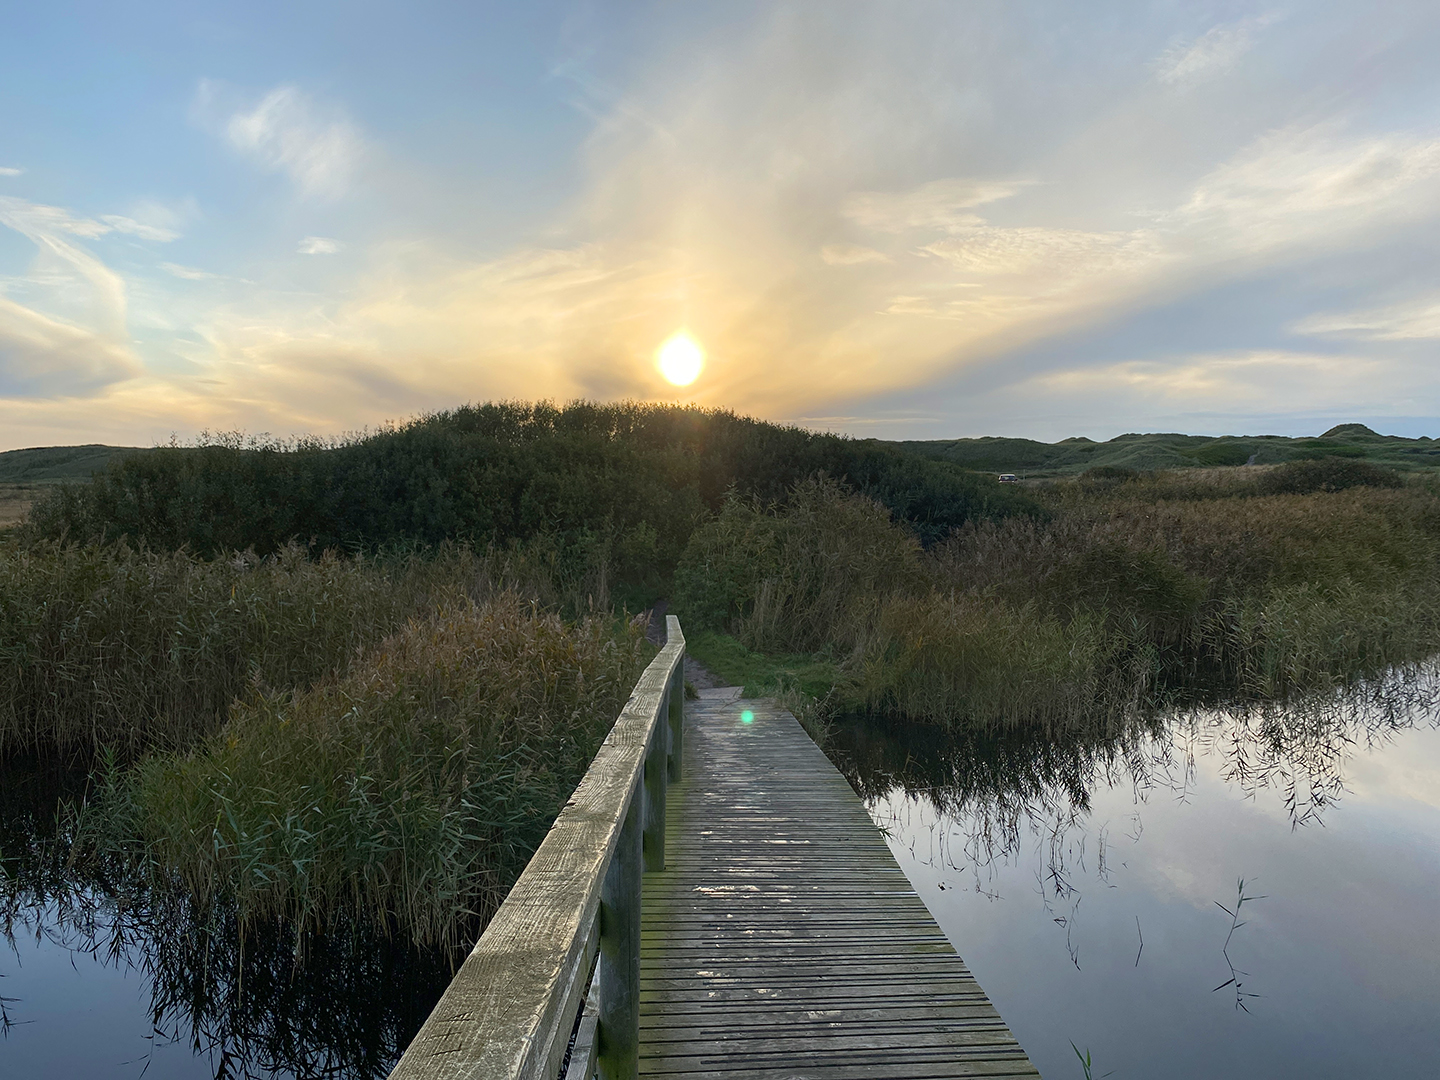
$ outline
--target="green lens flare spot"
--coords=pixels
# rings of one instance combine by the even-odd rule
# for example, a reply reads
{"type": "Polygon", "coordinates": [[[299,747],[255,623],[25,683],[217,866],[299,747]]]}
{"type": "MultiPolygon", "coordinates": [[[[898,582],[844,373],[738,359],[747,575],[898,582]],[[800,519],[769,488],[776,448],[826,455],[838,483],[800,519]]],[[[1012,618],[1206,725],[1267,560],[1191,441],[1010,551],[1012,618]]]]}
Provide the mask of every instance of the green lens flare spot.
{"type": "Polygon", "coordinates": [[[748,709],[741,712],[741,719],[742,723],[749,724],[753,722],[754,718],[754,713],[748,709]]]}

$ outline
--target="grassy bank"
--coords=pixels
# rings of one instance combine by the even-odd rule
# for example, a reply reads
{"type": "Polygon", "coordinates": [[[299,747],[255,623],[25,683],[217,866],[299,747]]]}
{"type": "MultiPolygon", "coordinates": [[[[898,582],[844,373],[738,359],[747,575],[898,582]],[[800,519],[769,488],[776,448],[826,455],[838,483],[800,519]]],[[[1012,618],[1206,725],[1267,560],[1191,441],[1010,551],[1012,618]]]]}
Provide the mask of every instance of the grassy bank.
{"type": "Polygon", "coordinates": [[[800,655],[832,666],[832,700],[842,709],[887,712],[932,723],[1065,730],[1096,713],[1118,715],[1199,694],[1271,698],[1340,685],[1440,651],[1440,502],[1433,487],[1343,459],[1337,462],[1299,462],[1260,474],[1210,478],[1100,474],[1042,491],[1046,515],[967,524],[944,543],[925,549],[879,505],[822,482],[801,486],[783,507],[735,497],[696,534],[677,574],[675,608],[688,625],[720,635],[731,653],[772,658],[797,669],[800,655]]]}

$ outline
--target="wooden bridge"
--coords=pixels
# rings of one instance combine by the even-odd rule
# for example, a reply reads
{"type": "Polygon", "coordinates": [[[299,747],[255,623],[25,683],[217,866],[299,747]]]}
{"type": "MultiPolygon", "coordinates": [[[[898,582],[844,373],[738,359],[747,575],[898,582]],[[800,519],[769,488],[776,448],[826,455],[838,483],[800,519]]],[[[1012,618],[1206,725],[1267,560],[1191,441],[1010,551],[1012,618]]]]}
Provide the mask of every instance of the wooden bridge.
{"type": "Polygon", "coordinates": [[[676,618],[669,617],[667,645],[652,662],[576,792],[391,1076],[393,1080],[576,1080],[665,1077],[849,1080],[856,1078],[1036,1077],[1037,1072],[907,881],[850,786],[788,713],[771,702],[739,701],[730,693],[705,692],[699,702],[683,703],[683,637],[676,618]]]}

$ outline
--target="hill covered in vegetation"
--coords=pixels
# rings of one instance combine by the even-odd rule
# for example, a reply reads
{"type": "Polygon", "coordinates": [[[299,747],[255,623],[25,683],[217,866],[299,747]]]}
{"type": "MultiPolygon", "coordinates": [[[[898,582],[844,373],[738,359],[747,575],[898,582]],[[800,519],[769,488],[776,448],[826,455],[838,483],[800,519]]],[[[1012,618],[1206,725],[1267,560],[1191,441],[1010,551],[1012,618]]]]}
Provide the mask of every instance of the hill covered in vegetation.
{"type": "Polygon", "coordinates": [[[1381,435],[1362,424],[1340,424],[1313,438],[1292,438],[1274,435],[1213,437],[1172,433],[1148,434],[1124,434],[1102,443],[1078,436],[1052,444],[1021,438],[990,437],[900,442],[895,445],[909,451],[974,470],[1015,473],[1029,479],[1079,474],[1094,468],[1117,468],[1143,471],[1248,465],[1274,465],[1296,460],[1336,457],[1360,459],[1399,469],[1440,468],[1440,441],[1425,437],[1415,439],[1381,435]]]}
{"type": "Polygon", "coordinates": [[[729,492],[781,503],[799,481],[820,472],[884,505],[926,544],[942,539],[967,521],[1039,512],[1027,496],[955,464],[887,445],[777,425],[723,411],[635,403],[581,404],[501,403],[468,406],[346,441],[257,442],[233,438],[194,447],[163,447],[115,456],[87,483],[58,488],[38,501],[30,515],[35,536],[108,541],[124,538],[159,550],[187,549],[205,555],[250,549],[264,556],[295,540],[321,550],[358,551],[453,542],[475,546],[525,544],[565,574],[623,582],[643,592],[667,581],[697,522],[717,509],[729,492]]]}
{"type": "Polygon", "coordinates": [[[112,446],[99,444],[18,449],[0,452],[0,484],[38,484],[88,480],[95,472],[103,470],[114,457],[134,452],[141,448],[112,446]]]}
{"type": "Polygon", "coordinates": [[[87,445],[17,449],[0,453],[0,528],[17,523],[25,517],[33,503],[43,494],[47,486],[59,483],[87,481],[96,471],[103,470],[113,457],[134,451],[138,448],[91,444],[87,445]]]}

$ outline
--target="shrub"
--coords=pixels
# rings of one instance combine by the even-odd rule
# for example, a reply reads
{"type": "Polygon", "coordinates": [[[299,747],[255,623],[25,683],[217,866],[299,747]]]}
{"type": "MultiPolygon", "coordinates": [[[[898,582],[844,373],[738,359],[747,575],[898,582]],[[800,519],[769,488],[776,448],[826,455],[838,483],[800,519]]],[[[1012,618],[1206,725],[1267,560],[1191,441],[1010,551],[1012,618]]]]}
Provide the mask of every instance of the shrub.
{"type": "Polygon", "coordinates": [[[697,628],[727,629],[749,647],[769,652],[810,652],[835,644],[846,645],[868,621],[875,605],[892,592],[913,590],[921,581],[920,545],[911,534],[893,524],[885,507],[863,496],[849,495],[832,480],[818,478],[797,485],[785,505],[767,509],[754,501],[732,496],[716,519],[696,530],[676,576],[675,605],[683,618],[690,618],[697,628]]]}
{"type": "Polygon", "coordinates": [[[450,602],[430,618],[413,620],[349,671],[296,694],[275,694],[237,705],[225,727],[185,755],[153,755],[115,785],[108,813],[114,830],[143,840],[145,858],[160,880],[178,881],[202,905],[222,897],[235,904],[241,923],[281,919],[300,930],[322,930],[353,914],[402,931],[421,944],[457,945],[470,916],[489,917],[547,831],[627,699],[650,651],[639,626],[596,617],[571,625],[508,593],[484,602],[450,602]]]}
{"type": "Polygon", "coordinates": [[[1356,487],[1399,488],[1404,483],[1395,471],[1351,458],[1332,455],[1292,461],[1269,470],[1260,478],[1258,486],[1261,494],[1306,494],[1318,492],[1332,492],[1356,487]]]}
{"type": "Polygon", "coordinates": [[[783,501],[798,482],[820,471],[884,504],[929,544],[968,521],[1039,512],[1033,500],[958,467],[878,443],[784,427],[721,411],[627,402],[608,405],[511,402],[468,406],[343,442],[270,442],[227,435],[196,447],[165,447],[118,456],[88,484],[57,489],[33,507],[29,532],[36,537],[112,541],[125,537],[158,550],[188,549],[206,555],[253,548],[263,556],[294,540],[322,549],[356,550],[401,543],[434,545],[449,539],[479,548],[548,538],[565,573],[576,575],[600,553],[614,578],[652,590],[664,587],[697,521],[720,508],[729,489],[768,502],[783,501]]]}

